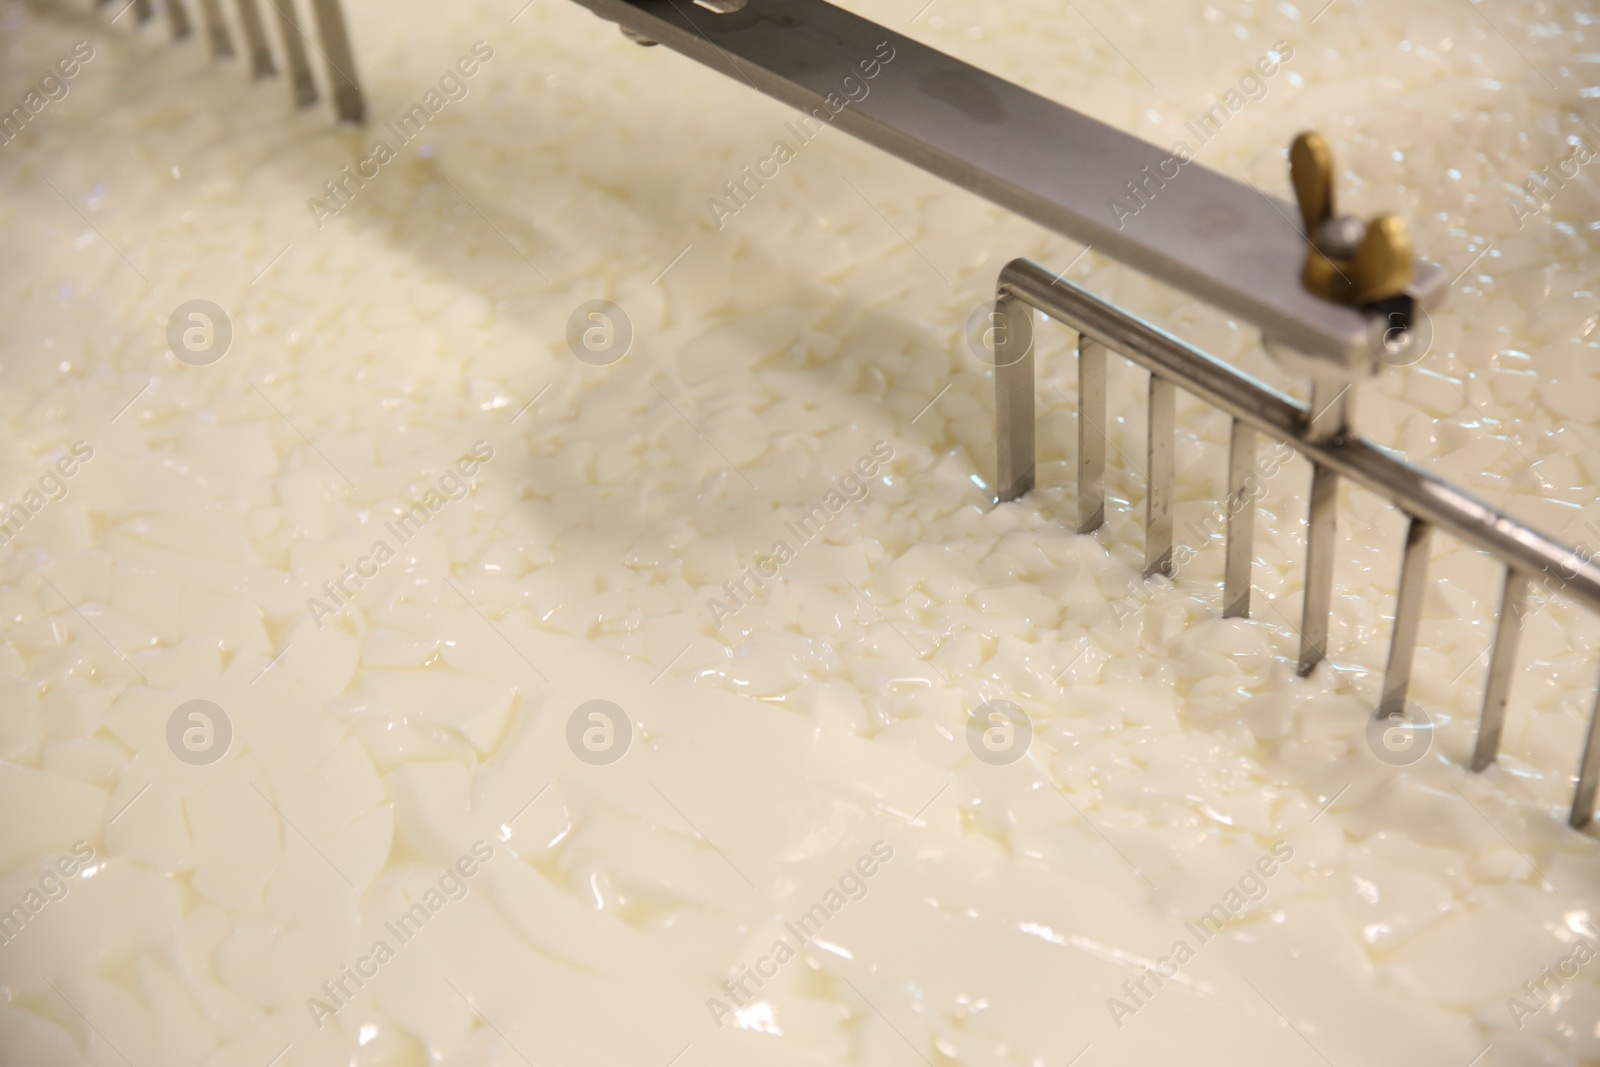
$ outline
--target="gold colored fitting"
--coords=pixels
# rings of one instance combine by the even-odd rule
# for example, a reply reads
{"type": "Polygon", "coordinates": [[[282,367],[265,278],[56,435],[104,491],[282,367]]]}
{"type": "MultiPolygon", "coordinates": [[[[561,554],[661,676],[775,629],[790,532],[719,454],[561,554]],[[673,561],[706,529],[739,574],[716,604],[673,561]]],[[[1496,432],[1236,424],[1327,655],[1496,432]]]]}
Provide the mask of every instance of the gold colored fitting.
{"type": "Polygon", "coordinates": [[[1308,247],[1301,284],[1317,297],[1348,306],[1368,305],[1403,294],[1415,276],[1415,257],[1406,225],[1397,215],[1380,215],[1364,225],[1359,220],[1339,217],[1335,212],[1334,167],[1331,148],[1322,134],[1309,130],[1297,136],[1290,150],[1291,177],[1304,224],[1308,247]]]}
{"type": "Polygon", "coordinates": [[[1334,215],[1334,167],[1331,149],[1326,139],[1317,131],[1307,131],[1300,134],[1293,143],[1290,153],[1291,177],[1302,216],[1305,234],[1312,235],[1334,215]]]}

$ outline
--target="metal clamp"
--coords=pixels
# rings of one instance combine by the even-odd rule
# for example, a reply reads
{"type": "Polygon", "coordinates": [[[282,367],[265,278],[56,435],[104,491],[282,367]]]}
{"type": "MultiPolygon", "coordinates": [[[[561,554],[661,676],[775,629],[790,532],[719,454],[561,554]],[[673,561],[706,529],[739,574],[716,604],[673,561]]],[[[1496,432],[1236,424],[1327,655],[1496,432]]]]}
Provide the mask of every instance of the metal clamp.
{"type": "Polygon", "coordinates": [[[1372,308],[1405,295],[1416,275],[1416,263],[1405,221],[1394,215],[1381,215],[1368,222],[1335,212],[1334,167],[1331,147],[1320,133],[1310,130],[1297,136],[1290,151],[1291,178],[1302,217],[1308,248],[1300,281],[1308,291],[1323,299],[1351,307],[1372,308]]]}

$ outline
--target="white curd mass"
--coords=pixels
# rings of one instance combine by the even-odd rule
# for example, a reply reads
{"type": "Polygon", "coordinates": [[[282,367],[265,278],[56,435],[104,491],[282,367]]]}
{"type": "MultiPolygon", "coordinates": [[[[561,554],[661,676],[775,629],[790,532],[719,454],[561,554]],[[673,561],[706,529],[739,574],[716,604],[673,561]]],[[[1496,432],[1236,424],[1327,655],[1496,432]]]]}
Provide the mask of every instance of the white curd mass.
{"type": "MultiPolygon", "coordinates": [[[[1498,765],[1474,775],[1470,760],[1502,577],[1495,560],[1436,537],[1411,694],[1432,732],[1368,738],[1387,650],[1406,518],[1375,495],[1343,489],[1329,657],[1308,680],[1295,677],[1309,466],[1263,441],[1252,619],[1220,620],[1227,419],[1189,396],[1178,400],[1175,579],[1143,579],[1145,374],[1111,359],[1106,527],[1077,536],[1075,336],[1038,321],[1039,487],[995,507],[993,371],[965,339],[1003,264],[1023,254],[1303,399],[1252,330],[663,48],[645,49],[567,0],[346,0],[369,122],[335,128],[326,107],[293,111],[286,75],[251,83],[243,58],[212,62],[202,33],[173,45],[164,20],[41,0],[0,6],[0,1063],[20,1067],[622,1067],[1274,1065],[1548,1067],[1600,1064],[1600,847],[1564,822],[1600,668],[1600,621],[1535,583],[1498,765]]],[[[1341,211],[1403,215],[1419,250],[1453,277],[1425,355],[1357,387],[1357,431],[1586,553],[1600,548],[1600,185],[1600,14],[1549,0],[1260,1],[851,0],[859,13],[1126,130],[1193,160],[1288,197],[1286,148],[1301,129],[1321,129],[1336,151],[1341,211]]],[[[881,50],[844,99],[898,76],[881,50]]]]}

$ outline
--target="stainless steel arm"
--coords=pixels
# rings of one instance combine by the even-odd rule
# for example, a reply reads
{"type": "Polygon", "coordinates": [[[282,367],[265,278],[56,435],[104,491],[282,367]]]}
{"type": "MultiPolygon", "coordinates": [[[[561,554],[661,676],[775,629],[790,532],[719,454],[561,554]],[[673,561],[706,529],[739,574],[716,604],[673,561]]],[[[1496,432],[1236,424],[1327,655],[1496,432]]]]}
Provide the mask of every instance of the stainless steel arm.
{"type": "MultiPolygon", "coordinates": [[[[740,10],[718,13],[689,0],[575,0],[634,35],[660,43],[804,111],[822,108],[831,124],[969,190],[1250,322],[1276,341],[1344,368],[1370,360],[1367,316],[1309,294],[1299,282],[1307,247],[1296,206],[1192,161],[1164,181],[1157,172],[1171,153],[821,0],[749,0],[740,10]],[[1154,172],[1157,184],[1136,218],[1118,218],[1110,203],[1154,172]],[[862,63],[881,61],[876,78],[863,79],[862,63]]],[[[1443,270],[1423,261],[1409,293],[1424,304],[1444,286],[1443,270]]]]}

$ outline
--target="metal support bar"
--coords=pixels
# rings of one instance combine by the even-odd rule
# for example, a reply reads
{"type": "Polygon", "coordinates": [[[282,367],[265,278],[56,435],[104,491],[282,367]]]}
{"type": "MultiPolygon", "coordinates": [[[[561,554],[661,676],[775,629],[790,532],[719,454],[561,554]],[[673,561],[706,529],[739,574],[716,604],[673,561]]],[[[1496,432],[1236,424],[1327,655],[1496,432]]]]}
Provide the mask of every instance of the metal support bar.
{"type": "Polygon", "coordinates": [[[1306,677],[1326,655],[1331,604],[1337,510],[1338,474],[1329,468],[1317,463],[1313,469],[1307,525],[1306,573],[1301,628],[1301,643],[1297,673],[1306,677]]]}
{"type": "Polygon", "coordinates": [[[1505,578],[1504,590],[1492,648],[1478,735],[1471,766],[1474,771],[1483,771],[1496,760],[1503,730],[1505,714],[1525,610],[1529,583],[1525,574],[1508,567],[1505,578]]]}
{"type": "Polygon", "coordinates": [[[200,9],[214,59],[232,58],[235,54],[230,33],[221,9],[219,0],[199,0],[200,9]]]}
{"type": "Polygon", "coordinates": [[[1488,552],[1519,571],[1542,575],[1589,608],[1600,612],[1600,561],[1578,558],[1572,549],[1390,452],[1348,433],[1323,441],[1306,437],[1307,408],[1281,392],[1116,306],[1036,263],[1022,258],[1007,265],[1001,273],[1002,285],[1067,328],[1105,346],[1147,370],[1170,378],[1190,393],[1272,439],[1285,441],[1312,461],[1389,500],[1473,548],[1488,552]]]}
{"type": "MultiPolygon", "coordinates": [[[[1169,148],[1149,143],[824,0],[751,0],[722,15],[685,0],[577,0],[596,14],[796,108],[974,193],[1252,324],[1284,344],[1340,367],[1373,363],[1368,318],[1361,311],[1315,297],[1300,282],[1307,244],[1296,222],[1298,208],[1194,160],[1174,171],[1169,148]],[[1132,181],[1152,191],[1134,216],[1114,208],[1132,181]]],[[[1421,262],[1409,294],[1426,306],[1447,287],[1448,272],[1421,262]]]]}
{"type": "Polygon", "coordinates": [[[366,110],[362,92],[357,81],[354,57],[340,0],[311,0],[329,69],[329,79],[337,116],[342,121],[358,123],[365,121],[366,110]]]}
{"type": "Polygon", "coordinates": [[[995,367],[997,445],[996,458],[998,501],[1003,503],[1025,495],[1035,484],[1035,372],[1033,346],[1033,308],[1002,287],[997,293],[992,324],[995,367]]]}
{"type": "Polygon", "coordinates": [[[309,63],[305,43],[306,39],[295,10],[295,0],[268,0],[277,11],[281,36],[291,79],[291,86],[295,105],[302,108],[313,105],[318,100],[318,93],[309,63]]]}
{"type": "Polygon", "coordinates": [[[1432,526],[1423,519],[1412,518],[1408,527],[1399,582],[1393,628],[1381,699],[1377,712],[1377,718],[1395,717],[1403,713],[1409,687],[1425,590],[1432,531],[1432,526]]]}
{"type": "Polygon", "coordinates": [[[1222,618],[1249,618],[1252,587],[1253,533],[1256,500],[1252,497],[1256,438],[1255,429],[1235,418],[1231,425],[1228,468],[1227,525],[1225,555],[1224,601],[1222,618]]]}
{"type": "Polygon", "coordinates": [[[1171,381],[1153,373],[1149,378],[1147,438],[1148,474],[1145,577],[1159,573],[1169,577],[1173,575],[1173,539],[1172,494],[1174,478],[1175,386],[1171,381]]]}
{"type": "Polygon", "coordinates": [[[1080,333],[1077,352],[1079,384],[1078,413],[1078,477],[1079,533],[1091,533],[1104,524],[1104,482],[1107,440],[1106,419],[1107,403],[1105,347],[1080,333]]]}
{"type": "Polygon", "coordinates": [[[251,67],[252,77],[258,79],[276,74],[276,69],[258,5],[257,0],[237,0],[240,21],[251,57],[251,67]]]}
{"type": "Polygon", "coordinates": [[[1569,823],[1575,828],[1582,829],[1592,821],[1595,811],[1597,787],[1600,783],[1600,698],[1591,714],[1569,823]]]}

